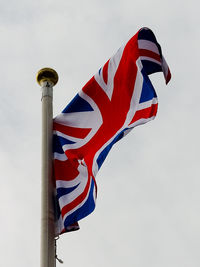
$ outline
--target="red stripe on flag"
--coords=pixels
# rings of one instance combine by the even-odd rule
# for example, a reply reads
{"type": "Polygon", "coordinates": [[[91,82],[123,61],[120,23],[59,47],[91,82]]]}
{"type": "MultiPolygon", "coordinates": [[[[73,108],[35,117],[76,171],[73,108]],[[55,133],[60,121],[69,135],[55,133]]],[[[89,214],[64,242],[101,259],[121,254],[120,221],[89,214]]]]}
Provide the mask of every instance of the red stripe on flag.
{"type": "Polygon", "coordinates": [[[168,71],[166,79],[166,84],[170,81],[171,77],[171,73],[169,68],[168,67],[168,71]]]}
{"type": "Polygon", "coordinates": [[[68,160],[64,161],[56,160],[55,158],[54,163],[54,170],[55,178],[56,180],[60,180],[69,181],[74,179],[79,175],[79,171],[77,169],[79,164],[77,160],[68,160]]]}
{"type": "Polygon", "coordinates": [[[143,49],[139,49],[140,55],[140,56],[144,56],[152,58],[160,62],[161,62],[161,60],[160,55],[157,54],[149,50],[143,49]]]}
{"type": "Polygon", "coordinates": [[[158,105],[159,104],[152,104],[152,106],[148,108],[140,110],[137,111],[134,116],[132,120],[129,124],[130,125],[136,121],[142,119],[146,119],[150,118],[154,116],[156,116],[158,105]]]}
{"type": "Polygon", "coordinates": [[[79,138],[83,139],[88,135],[91,130],[91,128],[82,128],[72,127],[64,125],[59,124],[55,122],[53,124],[53,130],[55,130],[63,133],[64,134],[77,138],[79,138]]]}
{"type": "Polygon", "coordinates": [[[89,178],[89,174],[88,173],[88,178],[87,183],[83,192],[75,199],[70,203],[63,207],[61,211],[62,217],[64,217],[67,212],[68,214],[68,212],[76,207],[78,207],[81,203],[86,197],[90,188],[90,186],[91,178],[89,178]]]}

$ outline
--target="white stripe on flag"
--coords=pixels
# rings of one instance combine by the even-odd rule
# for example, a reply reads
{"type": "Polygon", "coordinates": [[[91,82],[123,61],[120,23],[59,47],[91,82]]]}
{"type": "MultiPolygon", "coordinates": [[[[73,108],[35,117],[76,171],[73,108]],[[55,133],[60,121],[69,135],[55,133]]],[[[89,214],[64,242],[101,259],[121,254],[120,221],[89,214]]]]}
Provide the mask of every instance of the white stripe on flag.
{"type": "Polygon", "coordinates": [[[144,49],[149,50],[159,55],[160,55],[158,48],[156,44],[150,41],[146,40],[138,40],[138,45],[139,49],[144,49]]]}

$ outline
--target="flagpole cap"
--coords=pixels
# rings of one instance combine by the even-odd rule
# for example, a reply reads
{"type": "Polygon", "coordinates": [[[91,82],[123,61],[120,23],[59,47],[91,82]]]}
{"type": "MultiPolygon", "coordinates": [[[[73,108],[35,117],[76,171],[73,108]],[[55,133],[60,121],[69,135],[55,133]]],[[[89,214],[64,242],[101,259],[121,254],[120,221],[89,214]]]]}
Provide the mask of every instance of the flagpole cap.
{"type": "Polygon", "coordinates": [[[58,81],[58,75],[56,71],[54,69],[50,68],[42,68],[42,69],[38,71],[36,78],[37,81],[40,86],[43,84],[41,83],[47,81],[53,83],[51,84],[56,85],[58,81]]]}

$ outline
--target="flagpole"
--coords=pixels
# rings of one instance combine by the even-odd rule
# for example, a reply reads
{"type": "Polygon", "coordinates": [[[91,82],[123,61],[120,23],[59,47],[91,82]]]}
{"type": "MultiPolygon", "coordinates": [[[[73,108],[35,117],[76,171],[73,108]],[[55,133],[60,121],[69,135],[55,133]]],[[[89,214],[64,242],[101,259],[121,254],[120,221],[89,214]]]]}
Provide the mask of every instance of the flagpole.
{"type": "Polygon", "coordinates": [[[52,176],[52,142],[53,120],[53,109],[52,105],[53,99],[53,86],[57,83],[58,79],[58,75],[55,70],[48,68],[44,68],[39,71],[37,75],[37,81],[41,87],[42,91],[42,149],[42,167],[41,200],[41,256],[41,267],[56,267],[55,238],[55,234],[53,202],[53,189],[54,191],[52,176]]]}

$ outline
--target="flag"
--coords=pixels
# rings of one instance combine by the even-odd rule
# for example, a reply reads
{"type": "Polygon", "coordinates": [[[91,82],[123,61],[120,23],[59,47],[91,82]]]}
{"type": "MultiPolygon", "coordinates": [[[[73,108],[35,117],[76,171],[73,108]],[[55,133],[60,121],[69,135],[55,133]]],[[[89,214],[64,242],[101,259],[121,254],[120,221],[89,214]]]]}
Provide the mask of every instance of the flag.
{"type": "Polygon", "coordinates": [[[96,175],[113,145],[138,125],[143,124],[154,119],[157,112],[158,102],[156,93],[148,75],[157,72],[163,72],[167,84],[171,77],[170,71],[161,51],[161,48],[151,30],[147,28],[142,28],[128,41],[126,45],[122,46],[88,82],[82,89],[58,116],[54,119],[53,128],[54,173],[56,188],[56,211],[57,216],[56,235],[69,231],[79,229],[78,221],[90,214],[94,210],[97,193],[97,187],[95,179],[96,175]]]}

